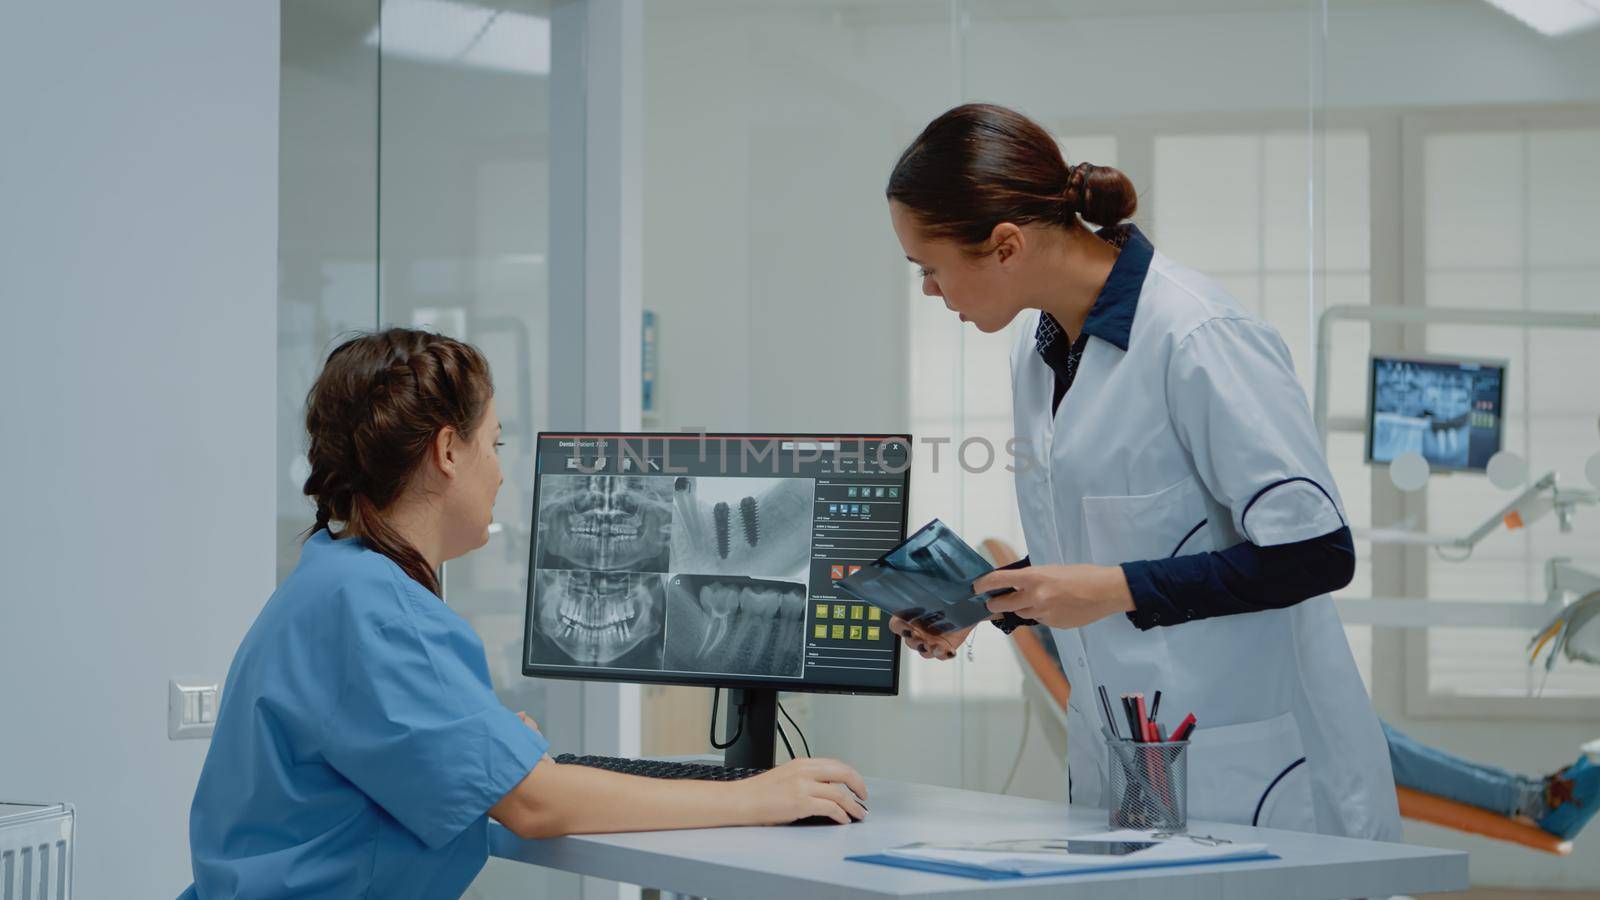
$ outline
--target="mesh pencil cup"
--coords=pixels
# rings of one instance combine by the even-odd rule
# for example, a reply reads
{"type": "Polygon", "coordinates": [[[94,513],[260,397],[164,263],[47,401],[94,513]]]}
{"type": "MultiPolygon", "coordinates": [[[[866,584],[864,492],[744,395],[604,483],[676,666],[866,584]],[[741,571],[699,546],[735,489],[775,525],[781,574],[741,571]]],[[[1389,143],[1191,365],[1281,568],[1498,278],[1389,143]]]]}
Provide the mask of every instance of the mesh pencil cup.
{"type": "Polygon", "coordinates": [[[1180,833],[1187,830],[1187,741],[1142,743],[1129,740],[1108,739],[1107,800],[1110,828],[1147,830],[1180,833]]]}

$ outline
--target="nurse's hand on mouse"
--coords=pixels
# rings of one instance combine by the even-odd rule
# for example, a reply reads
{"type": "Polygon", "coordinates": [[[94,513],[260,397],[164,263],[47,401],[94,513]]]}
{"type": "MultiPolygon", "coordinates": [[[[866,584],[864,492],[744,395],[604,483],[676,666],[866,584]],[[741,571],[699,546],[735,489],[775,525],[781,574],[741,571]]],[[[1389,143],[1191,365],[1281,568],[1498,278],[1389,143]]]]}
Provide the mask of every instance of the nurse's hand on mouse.
{"type": "Polygon", "coordinates": [[[770,825],[784,824],[812,816],[823,816],[841,824],[866,818],[867,791],[864,781],[855,769],[835,759],[805,757],[787,762],[759,775],[734,783],[745,796],[748,821],[770,825]]]}
{"type": "Polygon", "coordinates": [[[997,613],[1013,612],[1021,616],[1055,628],[1071,628],[1083,626],[1117,613],[1133,612],[1135,606],[1124,574],[1120,566],[1074,565],[1033,566],[1011,570],[995,570],[981,577],[972,584],[975,592],[988,592],[1009,588],[1014,592],[992,598],[987,604],[990,611],[997,613]]]}

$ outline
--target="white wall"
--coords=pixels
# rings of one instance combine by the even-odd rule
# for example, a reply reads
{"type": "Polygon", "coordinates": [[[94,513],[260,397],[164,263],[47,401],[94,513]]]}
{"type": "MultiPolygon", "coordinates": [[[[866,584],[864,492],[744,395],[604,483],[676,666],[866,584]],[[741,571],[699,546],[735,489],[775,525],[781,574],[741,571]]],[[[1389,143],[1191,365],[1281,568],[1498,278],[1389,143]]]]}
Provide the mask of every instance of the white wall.
{"type": "Polygon", "coordinates": [[[0,520],[0,550],[6,575],[0,609],[0,798],[74,802],[78,808],[77,894],[84,898],[174,896],[188,884],[187,812],[207,741],[168,742],[165,687],[171,676],[222,680],[237,643],[273,585],[275,301],[279,5],[157,1],[143,3],[29,3],[8,5],[0,31],[0,288],[8,338],[0,362],[6,514],[0,520]]]}

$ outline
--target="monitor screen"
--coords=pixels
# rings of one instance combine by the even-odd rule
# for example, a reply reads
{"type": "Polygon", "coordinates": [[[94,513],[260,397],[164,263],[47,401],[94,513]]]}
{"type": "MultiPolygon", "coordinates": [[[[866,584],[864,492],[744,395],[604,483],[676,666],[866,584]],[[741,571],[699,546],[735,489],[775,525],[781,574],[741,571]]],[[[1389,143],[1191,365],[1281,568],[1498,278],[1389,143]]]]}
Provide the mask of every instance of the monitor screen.
{"type": "Polygon", "coordinates": [[[529,676],[823,692],[896,694],[899,646],[880,610],[835,591],[833,581],[878,558],[905,537],[911,440],[907,435],[798,436],[792,435],[540,433],[537,443],[523,670],[529,676]]]}
{"type": "Polygon", "coordinates": [[[1367,433],[1367,461],[1386,464],[1405,452],[1419,452],[1435,470],[1485,471],[1490,458],[1502,448],[1505,362],[1415,357],[1407,358],[1373,356],[1371,363],[1367,433]]]}

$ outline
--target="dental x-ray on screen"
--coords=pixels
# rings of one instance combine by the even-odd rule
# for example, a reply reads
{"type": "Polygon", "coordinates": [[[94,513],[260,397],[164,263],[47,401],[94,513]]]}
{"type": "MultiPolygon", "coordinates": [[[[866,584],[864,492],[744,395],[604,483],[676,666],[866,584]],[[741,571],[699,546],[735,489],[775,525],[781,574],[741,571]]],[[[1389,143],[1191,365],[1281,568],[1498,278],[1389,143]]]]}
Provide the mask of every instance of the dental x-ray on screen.
{"type": "Polygon", "coordinates": [[[869,561],[898,542],[904,531],[906,477],[868,459],[833,468],[799,451],[796,442],[775,440],[767,447],[745,438],[686,435],[541,435],[536,470],[524,674],[709,684],[794,683],[793,689],[882,690],[893,685],[897,646],[875,609],[872,613],[834,589],[831,574],[869,561]],[[755,462],[737,458],[747,445],[754,445],[755,462]]]}
{"type": "Polygon", "coordinates": [[[1484,472],[1491,457],[1501,449],[1505,362],[1433,358],[1396,358],[1376,356],[1371,360],[1367,450],[1368,462],[1386,464],[1408,451],[1421,454],[1434,469],[1484,472]]]}

